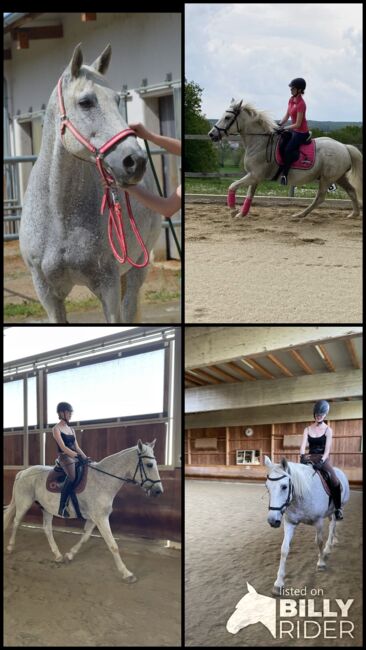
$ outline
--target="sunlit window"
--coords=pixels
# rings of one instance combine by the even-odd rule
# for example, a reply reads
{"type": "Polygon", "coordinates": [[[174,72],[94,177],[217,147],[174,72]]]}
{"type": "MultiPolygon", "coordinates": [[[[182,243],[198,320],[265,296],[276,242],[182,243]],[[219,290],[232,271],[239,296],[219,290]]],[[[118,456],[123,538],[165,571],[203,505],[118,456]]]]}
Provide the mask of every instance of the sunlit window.
{"type": "Polygon", "coordinates": [[[164,385],[164,349],[154,351],[71,369],[50,373],[47,377],[47,415],[49,424],[57,422],[56,406],[61,401],[70,402],[74,410],[72,421],[80,421],[163,413],[164,385]]]}

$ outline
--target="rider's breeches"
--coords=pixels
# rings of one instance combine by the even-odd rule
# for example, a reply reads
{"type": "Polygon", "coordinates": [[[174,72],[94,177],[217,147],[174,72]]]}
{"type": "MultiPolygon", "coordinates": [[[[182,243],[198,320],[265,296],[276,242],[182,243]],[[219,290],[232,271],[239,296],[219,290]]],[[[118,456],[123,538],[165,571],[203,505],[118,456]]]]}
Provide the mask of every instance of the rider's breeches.
{"type": "MultiPolygon", "coordinates": [[[[329,461],[329,459],[326,459],[322,465],[322,469],[328,473],[330,477],[331,487],[336,487],[341,484],[340,483],[339,479],[336,474],[332,466],[329,461]]],[[[308,454],[309,459],[315,462],[319,462],[322,458],[322,454],[308,454]]]]}
{"type": "Polygon", "coordinates": [[[58,459],[61,466],[65,472],[68,478],[73,482],[75,481],[76,476],[76,472],[75,467],[77,459],[76,458],[72,458],[65,453],[61,453],[58,455],[58,459]]]}

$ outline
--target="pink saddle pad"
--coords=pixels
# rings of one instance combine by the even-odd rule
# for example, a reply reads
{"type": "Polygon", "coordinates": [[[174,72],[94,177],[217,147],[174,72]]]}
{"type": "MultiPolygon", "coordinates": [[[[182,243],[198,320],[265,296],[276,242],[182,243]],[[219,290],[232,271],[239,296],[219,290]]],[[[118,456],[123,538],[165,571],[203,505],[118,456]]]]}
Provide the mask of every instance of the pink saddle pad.
{"type": "MultiPolygon", "coordinates": [[[[291,164],[291,168],[298,169],[309,169],[313,167],[315,161],[316,149],[316,144],[314,139],[308,144],[304,144],[299,147],[300,155],[298,160],[291,164]]],[[[280,153],[278,144],[277,143],[276,152],[276,160],[277,164],[282,165],[283,161],[280,153]]]]}

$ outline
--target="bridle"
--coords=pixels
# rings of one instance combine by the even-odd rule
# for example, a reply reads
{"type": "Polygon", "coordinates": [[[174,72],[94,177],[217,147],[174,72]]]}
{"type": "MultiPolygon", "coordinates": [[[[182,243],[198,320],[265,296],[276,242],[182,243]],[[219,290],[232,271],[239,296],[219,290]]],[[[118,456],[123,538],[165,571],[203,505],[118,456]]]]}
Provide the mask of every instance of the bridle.
{"type": "Polygon", "coordinates": [[[288,495],[286,501],[279,507],[268,507],[269,510],[281,511],[281,515],[283,512],[287,507],[290,503],[293,497],[294,491],[292,482],[291,478],[288,474],[284,474],[276,478],[271,478],[271,477],[267,475],[267,479],[271,481],[275,481],[280,480],[284,478],[289,478],[288,495]]]}
{"type": "Polygon", "coordinates": [[[218,134],[220,139],[222,138],[221,133],[222,131],[227,137],[229,136],[228,131],[234,123],[235,122],[236,122],[237,134],[229,134],[231,135],[235,135],[239,134],[239,128],[238,124],[237,119],[241,111],[237,112],[239,111],[226,110],[225,113],[228,113],[233,114],[233,118],[230,123],[226,126],[226,128],[219,127],[215,124],[213,128],[214,128],[220,133],[218,134]]]}
{"type": "Polygon", "coordinates": [[[64,139],[65,130],[69,129],[76,139],[94,155],[94,160],[101,178],[104,189],[104,193],[101,205],[101,215],[104,211],[107,203],[109,209],[108,230],[108,238],[114,257],[122,264],[128,261],[133,267],[140,268],[145,267],[149,261],[149,254],[143,241],[133,215],[128,192],[124,191],[130,224],[132,229],[144,255],[144,259],[142,263],[136,263],[130,258],[128,254],[121,206],[118,199],[115,180],[106,170],[103,164],[104,155],[108,152],[121,141],[130,136],[136,136],[135,132],[129,128],[123,130],[111,138],[98,149],[91,144],[76,128],[72,123],[67,116],[63,99],[62,90],[62,83],[63,77],[60,77],[57,86],[58,99],[61,123],[60,127],[61,131],[61,140],[66,150],[64,139]],[[121,255],[117,251],[113,239],[113,233],[121,249],[121,255]]]}
{"type": "Polygon", "coordinates": [[[123,481],[127,483],[138,484],[141,488],[148,480],[151,484],[150,488],[151,486],[162,481],[160,479],[154,480],[148,477],[143,463],[143,459],[156,460],[154,456],[151,457],[147,455],[141,454],[138,451],[138,459],[134,474],[132,479],[130,478],[120,477],[95,467],[89,463],[88,464],[90,468],[113,477],[123,481]],[[136,476],[139,471],[140,477],[139,475],[140,481],[136,480],[136,476]]]}
{"type": "MultiPolygon", "coordinates": [[[[229,109],[224,112],[229,113],[234,116],[230,122],[225,128],[219,127],[215,124],[213,128],[217,130],[218,134],[219,140],[222,140],[222,136],[221,133],[224,133],[228,138],[230,134],[231,135],[240,135],[239,125],[237,119],[241,111],[234,111],[229,109]],[[229,134],[228,131],[235,122],[236,124],[237,133],[229,134]]],[[[279,135],[276,131],[269,133],[246,133],[245,135],[249,135],[263,136],[268,137],[266,148],[266,162],[272,162],[274,145],[274,141],[276,137],[279,137],[279,135]]]]}

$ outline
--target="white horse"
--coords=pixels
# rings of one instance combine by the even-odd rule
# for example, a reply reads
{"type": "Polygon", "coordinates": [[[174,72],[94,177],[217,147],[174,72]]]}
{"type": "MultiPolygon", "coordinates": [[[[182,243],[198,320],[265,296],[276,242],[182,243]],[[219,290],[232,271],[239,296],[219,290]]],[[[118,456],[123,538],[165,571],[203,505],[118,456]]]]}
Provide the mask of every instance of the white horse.
{"type": "Polygon", "coordinates": [[[133,322],[136,318],[139,291],[146,277],[148,255],[161,231],[161,217],[142,205],[123,191],[140,182],[150,191],[154,187],[151,169],[146,175],[147,156],[138,144],[134,132],[128,128],[118,109],[119,95],[109,87],[105,77],[111,58],[111,46],[107,47],[91,66],[83,65],[81,46],[77,45],[69,64],[52,93],[45,114],[41,149],[30,176],[24,200],[19,235],[21,254],[31,273],[35,289],[51,323],[66,323],[65,300],[74,285],[86,285],[102,303],[107,323],[133,322]]]}
{"type": "MultiPolygon", "coordinates": [[[[228,195],[228,204],[235,216],[235,192],[241,185],[249,188],[242,209],[236,216],[244,216],[249,212],[250,206],[258,184],[265,180],[273,180],[279,168],[274,158],[275,145],[278,141],[278,126],[266,111],[259,111],[251,105],[233,101],[217,123],[208,134],[215,143],[223,137],[239,133],[245,146],[244,166],[248,173],[241,179],[230,185],[228,195]]],[[[319,187],[317,195],[312,203],[304,210],[293,217],[296,218],[303,217],[308,214],[325,199],[327,191],[330,185],[335,182],[345,190],[351,199],[353,210],[350,217],[359,216],[360,212],[359,203],[362,199],[362,179],[363,159],[362,155],[356,147],[344,144],[327,137],[315,138],[316,146],[316,158],[314,166],[310,169],[304,170],[291,168],[288,177],[289,185],[300,186],[313,181],[319,181],[319,187]]]]}
{"type": "MultiPolygon", "coordinates": [[[[284,457],[279,464],[274,464],[266,455],[264,461],[269,470],[267,477],[266,486],[269,493],[269,514],[267,520],[270,525],[275,528],[279,528],[284,514],[284,537],[281,549],[281,558],[277,578],[274,584],[273,593],[279,594],[284,585],[285,573],[285,567],[291,541],[297,525],[302,523],[316,526],[316,540],[319,550],[319,556],[317,564],[318,569],[326,569],[325,559],[330,552],[335,539],[336,520],[334,513],[335,508],[333,500],[329,503],[329,497],[325,491],[318,473],[314,471],[313,466],[289,462],[284,457]],[[329,533],[325,548],[323,541],[323,525],[325,516],[330,519],[329,533]]],[[[341,484],[341,499],[342,505],[349,500],[349,485],[347,477],[340,469],[334,468],[341,484]]]]}
{"type": "MultiPolygon", "coordinates": [[[[7,549],[9,553],[13,552],[17,529],[22,519],[35,500],[43,507],[43,526],[56,562],[71,561],[84,543],[89,539],[96,525],[113,555],[119,573],[126,582],[135,582],[136,578],[127,568],[120,557],[118,547],[111,532],[109,518],[112,511],[112,503],[123,482],[134,483],[141,486],[148,495],[158,496],[164,492],[153,450],[155,442],[143,444],[139,439],[137,446],[119,452],[89,465],[86,488],[78,494],[79,507],[82,515],[86,520],[84,532],[79,542],[63,557],[53,537],[52,526],[53,516],[58,516],[60,494],[51,492],[46,489],[47,476],[52,467],[36,465],[18,472],[15,479],[11,501],[4,514],[4,531],[14,519],[13,528],[7,549]]],[[[78,518],[70,501],[69,509],[71,518],[78,518]]]]}
{"type": "Polygon", "coordinates": [[[274,638],[276,637],[276,599],[271,597],[265,596],[260,594],[247,582],[248,593],[237,603],[235,610],[227,622],[226,628],[228,632],[235,634],[240,630],[250,625],[260,622],[269,630],[274,638]]]}

